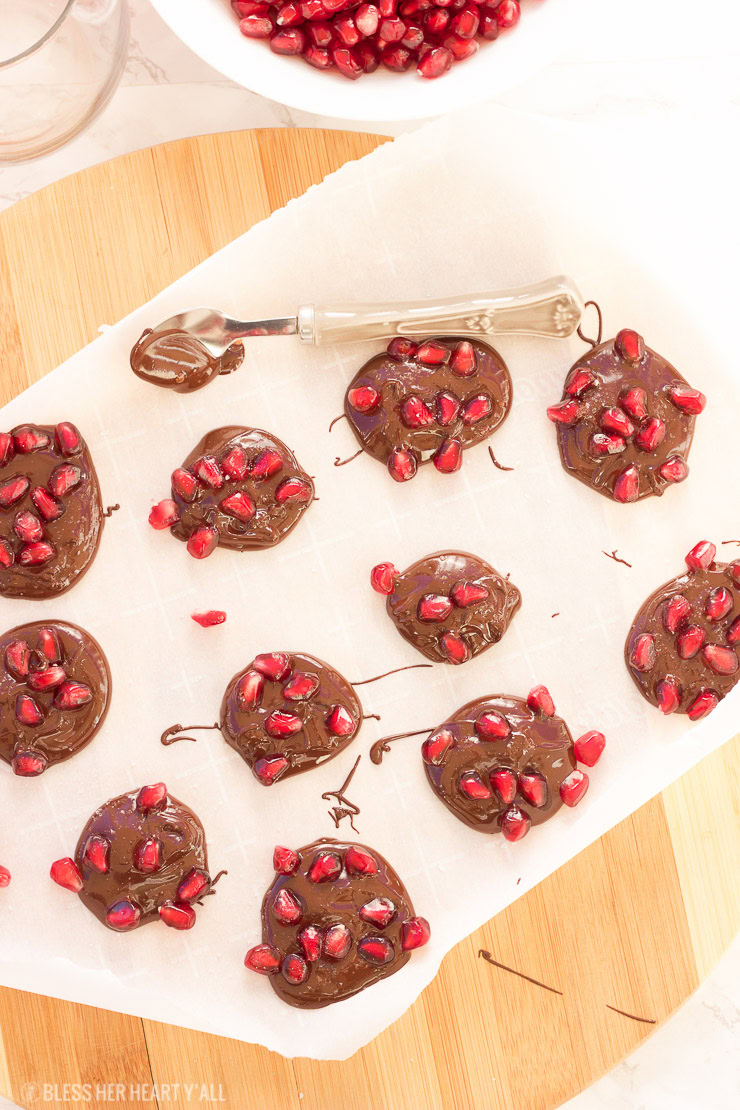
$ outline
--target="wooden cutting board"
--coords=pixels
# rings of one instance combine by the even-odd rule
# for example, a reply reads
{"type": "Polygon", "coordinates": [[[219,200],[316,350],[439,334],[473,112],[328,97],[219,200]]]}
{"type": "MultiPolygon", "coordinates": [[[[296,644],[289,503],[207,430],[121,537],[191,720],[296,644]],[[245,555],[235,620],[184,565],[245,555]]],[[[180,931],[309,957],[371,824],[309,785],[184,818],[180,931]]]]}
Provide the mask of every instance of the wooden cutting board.
{"type": "MultiPolygon", "coordinates": [[[[694,990],[727,946],[740,924],[740,895],[736,882],[740,837],[738,817],[739,736],[453,950],[446,958],[436,979],[400,1020],[344,1064],[285,1059],[256,1046],[9,989],[0,989],[0,1091],[25,1106],[79,1106],[67,1084],[133,1083],[133,1092],[115,1095],[117,1107],[140,1107],[145,1084],[181,1084],[160,1093],[159,1105],[174,1108],[213,1103],[237,1110],[511,1110],[549,1110],[597,1079],[644,1039],[694,990]],[[528,980],[478,958],[481,949],[528,980]],[[41,1084],[57,1084],[44,1096],[41,1084]]],[[[141,151],[68,178],[17,204],[0,217],[0,402],[4,403],[95,337],[100,322],[115,322],[246,229],[350,159],[361,157],[385,140],[379,137],[330,131],[264,129],[189,139],[141,151]]]]}

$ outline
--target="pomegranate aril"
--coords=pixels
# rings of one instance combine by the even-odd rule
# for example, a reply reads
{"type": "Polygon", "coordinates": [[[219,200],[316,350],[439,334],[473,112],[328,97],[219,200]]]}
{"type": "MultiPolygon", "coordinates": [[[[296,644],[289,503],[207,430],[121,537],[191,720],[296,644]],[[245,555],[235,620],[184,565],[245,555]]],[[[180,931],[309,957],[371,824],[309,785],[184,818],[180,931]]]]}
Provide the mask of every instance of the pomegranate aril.
{"type": "Polygon", "coordinates": [[[356,875],[370,876],[375,875],[378,871],[378,863],[375,857],[361,847],[352,845],[348,848],[345,857],[345,865],[349,873],[356,875]]]}
{"type": "Polygon", "coordinates": [[[54,697],[54,703],[57,708],[64,710],[76,709],[88,703],[92,700],[92,691],[87,685],[72,681],[66,681],[59,686],[54,697]]]}
{"type": "Polygon", "coordinates": [[[406,32],[406,24],[401,20],[394,17],[385,17],[381,19],[378,32],[378,41],[385,44],[392,44],[399,43],[403,38],[406,32]]]}
{"type": "Polygon", "coordinates": [[[276,872],[285,875],[293,874],[297,870],[300,860],[298,853],[290,849],[280,846],[275,846],[273,854],[273,867],[276,872]]]}
{"type": "Polygon", "coordinates": [[[705,662],[717,675],[734,675],[740,666],[735,649],[713,644],[706,644],[702,650],[702,655],[705,662]]]}
{"type": "Polygon", "coordinates": [[[390,899],[383,897],[376,897],[361,907],[358,912],[361,919],[366,922],[374,925],[379,928],[386,928],[395,917],[397,912],[394,904],[390,899]]]}
{"type": "Polygon", "coordinates": [[[55,439],[58,450],[66,457],[73,456],[80,453],[84,449],[84,444],[81,436],[76,426],[68,422],[62,422],[56,425],[55,432],[55,439]]]}
{"type": "Polygon", "coordinates": [[[107,873],[109,869],[109,861],[110,843],[105,837],[98,835],[91,835],[86,842],[83,853],[84,861],[95,871],[102,874],[107,873]]]}
{"type": "Polygon", "coordinates": [[[685,596],[677,594],[665,603],[663,610],[663,623],[668,632],[675,633],[678,629],[679,625],[688,617],[691,611],[691,604],[685,596]]]}
{"type": "Polygon", "coordinates": [[[416,456],[413,452],[402,447],[396,447],[391,452],[388,458],[387,465],[389,472],[396,482],[404,482],[413,478],[417,472],[418,464],[416,456]]]}
{"type": "Polygon", "coordinates": [[[328,50],[311,44],[306,47],[303,57],[309,64],[318,69],[325,70],[333,68],[334,64],[331,56],[328,50]]]}
{"type": "Polygon", "coordinates": [[[627,445],[625,440],[621,437],[610,433],[596,433],[590,438],[589,445],[590,454],[595,457],[618,454],[624,451],[627,445]]]}
{"type": "Polygon", "coordinates": [[[641,361],[645,351],[644,341],[638,333],[631,329],[623,329],[617,335],[615,339],[615,349],[625,361],[635,364],[641,361]]]}
{"type": "Polygon", "coordinates": [[[56,631],[52,628],[43,628],[39,630],[37,648],[48,662],[52,663],[60,661],[61,655],[61,650],[58,637],[56,631]]]}
{"type": "Polygon", "coordinates": [[[283,696],[287,699],[293,701],[302,701],[307,700],[318,690],[320,683],[319,678],[315,675],[302,672],[295,672],[283,688],[283,696]]]}
{"type": "Polygon", "coordinates": [[[734,600],[732,594],[724,587],[718,587],[711,591],[706,600],[705,607],[705,614],[709,620],[715,622],[721,620],[730,613],[734,605],[734,600]]]}
{"type": "Polygon", "coordinates": [[[393,593],[398,572],[392,563],[387,562],[378,564],[371,569],[370,579],[372,588],[377,592],[384,595],[389,595],[393,593]]]}
{"type": "Polygon", "coordinates": [[[253,479],[258,480],[271,478],[281,470],[283,466],[283,460],[280,454],[273,450],[268,448],[261,452],[254,461],[250,468],[250,474],[253,479]]]}
{"type": "Polygon", "coordinates": [[[380,393],[373,386],[359,386],[349,390],[347,397],[349,405],[358,412],[363,413],[367,413],[373,411],[379,406],[381,399],[380,393]]]}
{"type": "Polygon", "coordinates": [[[60,498],[64,496],[80,484],[82,477],[82,473],[79,467],[72,464],[63,464],[55,468],[52,472],[49,479],[48,485],[51,492],[55,497],[60,498]]]}
{"type": "Polygon", "coordinates": [[[518,788],[519,792],[526,801],[536,808],[542,808],[546,804],[548,797],[548,791],[547,784],[542,775],[536,772],[524,772],[519,775],[518,784],[518,788]]]}
{"type": "Polygon", "coordinates": [[[332,57],[335,64],[340,73],[345,77],[351,80],[355,80],[362,76],[364,71],[358,56],[353,48],[339,46],[332,49],[332,57]]]}
{"type": "Polygon", "coordinates": [[[347,47],[355,46],[359,42],[362,37],[355,24],[353,17],[349,14],[344,14],[333,19],[332,27],[334,32],[342,44],[347,47]]]}
{"type": "Polygon", "coordinates": [[[25,679],[29,672],[30,656],[30,651],[27,643],[22,640],[13,640],[6,648],[4,656],[5,667],[17,678],[25,679]]]}
{"type": "Polygon", "coordinates": [[[589,776],[584,772],[577,769],[571,772],[563,781],[560,786],[560,796],[563,803],[569,807],[573,807],[578,804],[587,791],[589,783],[589,776]]]}
{"type": "Polygon", "coordinates": [[[476,734],[483,740],[499,740],[504,739],[510,735],[511,728],[505,716],[495,711],[488,711],[480,714],[476,720],[474,725],[476,734]]]}
{"type": "Polygon", "coordinates": [[[428,763],[436,765],[441,764],[446,754],[454,744],[454,735],[448,730],[443,729],[433,734],[423,742],[421,750],[423,760],[428,763]]]}
{"type": "Polygon", "coordinates": [[[442,426],[448,426],[456,420],[460,411],[461,403],[459,399],[452,393],[445,391],[440,391],[435,398],[435,410],[437,422],[442,426]]]}
{"type": "Polygon", "coordinates": [[[681,411],[687,414],[694,415],[700,414],[704,410],[706,403],[706,397],[700,392],[691,388],[682,386],[674,386],[668,390],[670,399],[675,406],[681,411]]]}
{"type": "Polygon", "coordinates": [[[356,730],[356,722],[347,709],[341,705],[334,705],[330,712],[327,716],[325,721],[327,729],[332,735],[345,736],[350,736],[356,730]]]}
{"type": "Polygon", "coordinates": [[[157,839],[152,837],[144,840],[138,843],[135,849],[134,856],[134,865],[136,869],[143,873],[153,873],[159,870],[162,865],[162,843],[157,839]]]}
{"type": "Polygon", "coordinates": [[[740,642],[740,615],[732,623],[728,628],[726,636],[727,642],[734,645],[740,642]]]}
{"type": "Polygon", "coordinates": [[[81,873],[74,860],[69,857],[66,857],[53,862],[50,869],[50,875],[53,881],[64,888],[73,892],[78,893],[83,889],[83,879],[81,873]]]}
{"type": "Polygon", "coordinates": [[[736,560],[728,565],[728,569],[735,585],[740,586],[740,560],[736,560]]]}
{"type": "Polygon", "coordinates": [[[264,15],[251,15],[244,18],[240,21],[240,30],[245,36],[263,39],[269,37],[274,28],[274,19],[270,14],[264,15]]]}
{"type": "Polygon", "coordinates": [[[150,526],[157,530],[163,530],[170,527],[178,522],[180,518],[180,513],[174,501],[170,499],[164,499],[151,509],[148,519],[150,526]]]}
{"type": "Polygon", "coordinates": [[[439,472],[447,474],[455,472],[459,470],[462,464],[463,448],[461,441],[455,437],[451,437],[444,440],[432,457],[432,461],[435,467],[439,472]]]}
{"type": "Polygon", "coordinates": [[[566,385],[565,390],[566,394],[571,397],[580,398],[586,390],[596,385],[597,381],[596,377],[589,369],[578,369],[572,373],[566,385]]]}
{"type": "Polygon", "coordinates": [[[18,557],[18,562],[23,566],[39,566],[43,565],[51,559],[55,554],[53,546],[45,541],[38,541],[40,542],[30,543],[21,548],[18,557]]]}
{"type": "Polygon", "coordinates": [[[543,714],[544,716],[551,717],[555,715],[555,709],[554,702],[547,688],[541,684],[531,689],[527,697],[527,706],[534,712],[543,714]]]}
{"type": "Polygon", "coordinates": [[[214,528],[204,525],[195,529],[191,534],[186,545],[188,553],[193,557],[200,560],[209,556],[216,548],[218,541],[218,531],[214,528]]]}
{"type": "Polygon", "coordinates": [[[335,853],[327,852],[329,853],[320,853],[313,862],[308,872],[308,878],[311,882],[318,883],[322,883],[332,881],[340,875],[342,870],[342,862],[339,856],[335,853]]]}
{"type": "Polygon", "coordinates": [[[440,646],[444,654],[449,662],[456,665],[460,665],[469,660],[472,656],[471,650],[467,642],[461,635],[451,632],[446,632],[440,638],[440,646]]]}
{"type": "Polygon", "coordinates": [[[30,487],[30,482],[28,478],[22,475],[18,475],[4,481],[0,486],[0,508],[4,509],[8,508],[20,500],[28,491],[30,487]]]}
{"type": "Polygon", "coordinates": [[[715,560],[716,552],[716,546],[709,541],[703,540],[698,543],[687,555],[685,559],[687,567],[692,571],[696,571],[710,568],[715,560]]]}
{"type": "Polygon", "coordinates": [[[255,946],[247,952],[244,963],[247,968],[260,974],[273,974],[279,972],[281,960],[278,950],[272,946],[263,943],[255,946]]]}
{"type": "Polygon", "coordinates": [[[642,387],[633,387],[624,391],[619,399],[619,403],[622,409],[639,424],[647,418],[647,393],[642,387]]]}
{"type": "Polygon", "coordinates": [[[6,888],[10,884],[11,880],[11,875],[9,870],[5,866],[0,865],[0,888],[6,888]]]}
{"type": "Polygon", "coordinates": [[[258,760],[253,767],[253,771],[256,777],[265,785],[271,785],[280,778],[288,766],[288,761],[286,757],[282,756],[274,756],[272,757],[265,757],[258,760]]]}
{"type": "Polygon", "coordinates": [[[264,679],[263,675],[254,670],[250,670],[240,678],[236,686],[235,693],[235,698],[238,709],[243,712],[247,712],[261,705],[264,688],[264,679]]]}
{"type": "Polygon", "coordinates": [[[656,696],[658,703],[658,708],[666,715],[670,714],[678,708],[681,698],[681,692],[679,684],[674,679],[666,678],[659,681],[656,685],[656,696]]]}
{"type": "Polygon", "coordinates": [[[180,883],[177,889],[178,900],[189,902],[195,901],[204,895],[210,887],[210,875],[206,872],[197,868],[193,868],[187,874],[180,883]]]}
{"type": "Polygon", "coordinates": [[[20,694],[16,697],[15,714],[18,721],[23,725],[29,727],[35,727],[41,724],[44,719],[43,711],[36,701],[28,695],[20,694]]]}
{"type": "Polygon", "coordinates": [[[224,485],[225,477],[217,459],[212,456],[203,456],[195,461],[192,465],[192,471],[197,480],[210,489],[219,489],[224,485]]]}
{"type": "Polygon", "coordinates": [[[376,966],[382,966],[392,961],[394,957],[394,947],[388,938],[380,936],[366,936],[359,941],[357,946],[358,954],[368,962],[376,966]]]}
{"type": "Polygon", "coordinates": [[[408,49],[413,51],[418,50],[421,45],[424,41],[424,32],[421,27],[413,24],[407,24],[405,33],[400,43],[408,49]]]}
{"type": "Polygon", "coordinates": [[[464,581],[459,581],[453,588],[450,595],[455,605],[461,608],[466,608],[479,603],[485,600],[489,597],[489,590],[485,587],[474,582],[464,581]]]}
{"type": "Polygon", "coordinates": [[[115,903],[107,909],[105,919],[108,926],[117,931],[125,931],[137,927],[141,918],[141,908],[129,899],[122,899],[115,903]]]}
{"type": "Polygon", "coordinates": [[[32,751],[17,751],[13,756],[11,763],[12,769],[15,774],[21,777],[33,777],[43,773],[48,764],[46,757],[40,753],[32,751]]]}
{"type": "Polygon", "coordinates": [[[435,416],[430,407],[417,396],[413,395],[405,400],[401,406],[401,416],[405,425],[410,428],[418,428],[428,426],[435,422],[435,416]]]}
{"type": "Polygon", "coordinates": [[[615,500],[621,503],[629,503],[637,500],[639,493],[639,471],[636,466],[632,465],[625,468],[617,477],[613,489],[613,495],[615,500]]]}
{"type": "Polygon", "coordinates": [[[603,733],[595,730],[590,730],[577,739],[574,744],[574,753],[577,761],[589,767],[593,767],[598,762],[605,748],[605,738],[603,733]]]}
{"type": "Polygon", "coordinates": [[[182,468],[178,468],[171,474],[171,484],[174,492],[183,500],[190,502],[194,500],[198,490],[198,484],[196,478],[188,471],[182,468]]]}
{"type": "Polygon", "coordinates": [[[298,934],[297,939],[302,951],[304,959],[308,962],[315,962],[320,958],[321,954],[323,935],[322,930],[314,925],[308,925],[301,930],[298,934]]]}
{"type": "Polygon", "coordinates": [[[474,800],[484,800],[491,797],[491,791],[476,771],[465,772],[460,778],[458,785],[461,793],[474,800]]]}
{"type": "Polygon", "coordinates": [[[240,446],[234,446],[221,460],[221,469],[228,479],[239,481],[245,477],[248,467],[248,458],[246,453],[240,446]]]}
{"type": "Polygon", "coordinates": [[[49,690],[61,685],[65,681],[66,677],[64,669],[58,665],[52,665],[38,671],[30,671],[27,677],[27,683],[33,690],[40,691],[49,690]]]}
{"type": "Polygon", "coordinates": [[[49,435],[39,429],[28,427],[24,427],[15,432],[13,437],[15,450],[19,453],[26,454],[49,447],[51,442],[49,435]]]}
{"type": "Polygon", "coordinates": [[[707,715],[717,706],[719,699],[715,692],[709,690],[702,690],[696,697],[686,710],[688,718],[693,721],[698,720],[707,715]]]}
{"type": "Polygon", "coordinates": [[[257,655],[252,664],[252,668],[267,678],[273,681],[281,681],[289,675],[291,669],[289,656],[284,653],[276,653],[265,653],[257,655]]]}
{"type": "Polygon", "coordinates": [[[378,0],[379,9],[381,16],[386,17],[394,16],[397,10],[398,0],[378,0]]]}
{"type": "Polygon", "coordinates": [[[194,926],[196,919],[195,910],[190,906],[186,904],[176,902],[171,900],[167,900],[158,907],[159,918],[169,927],[179,930],[188,930],[194,926]]]}
{"type": "Polygon", "coordinates": [[[513,802],[517,792],[517,777],[512,771],[506,768],[497,768],[492,771],[489,776],[490,782],[495,792],[502,802],[508,805],[513,802]]]}
{"type": "Polygon", "coordinates": [[[515,805],[509,805],[500,818],[500,827],[503,834],[506,839],[511,842],[515,842],[521,840],[529,831],[531,824],[531,819],[527,813],[515,805]]]}
{"type": "Polygon", "coordinates": [[[299,716],[282,711],[275,711],[266,718],[264,724],[265,730],[271,737],[280,739],[291,737],[303,729],[303,721],[299,716]]]}
{"type": "Polygon", "coordinates": [[[469,426],[473,426],[482,420],[491,415],[492,409],[492,400],[488,394],[482,393],[468,400],[463,407],[462,416],[463,423],[469,426]]]}
{"type": "Polygon", "coordinates": [[[448,597],[441,595],[427,594],[420,598],[417,608],[417,619],[423,622],[442,622],[449,616],[453,608],[453,603],[448,597]]]}
{"type": "Polygon", "coordinates": [[[400,336],[395,336],[389,343],[387,347],[387,352],[390,357],[397,361],[404,361],[414,357],[418,349],[418,345],[410,339],[400,336]]]}
{"type": "Polygon", "coordinates": [[[43,535],[43,527],[40,521],[36,515],[28,510],[23,510],[16,514],[13,523],[13,529],[19,539],[27,543],[33,543],[41,539],[43,535]]]}
{"type": "Polygon", "coordinates": [[[508,29],[516,25],[520,17],[520,5],[518,0],[501,0],[495,9],[497,22],[501,29],[508,29]]]}
{"type": "Polygon", "coordinates": [[[378,7],[373,4],[362,3],[355,13],[355,23],[358,29],[363,36],[368,37],[374,35],[378,28],[380,20],[380,13],[378,7]]]}
{"type": "Polygon", "coordinates": [[[306,28],[305,34],[312,43],[323,48],[329,47],[334,39],[334,34],[332,28],[329,23],[322,21],[316,21],[309,24],[306,28]]]}
{"type": "Polygon", "coordinates": [[[476,10],[469,8],[465,8],[453,17],[450,24],[450,29],[452,33],[458,36],[462,39],[472,39],[477,32],[479,24],[479,16],[476,10]]]}
{"type": "Polygon", "coordinates": [[[417,949],[427,944],[431,936],[431,931],[429,923],[425,918],[418,916],[409,919],[401,924],[401,944],[402,950],[407,951],[417,949]]]}
{"type": "Polygon", "coordinates": [[[2,432],[0,435],[0,467],[6,466],[15,454],[15,450],[12,437],[10,434],[2,432]]]}
{"type": "Polygon", "coordinates": [[[312,497],[312,489],[308,482],[297,477],[285,478],[277,487],[275,493],[275,501],[279,504],[284,504],[288,502],[292,502],[298,504],[303,504],[309,502],[312,497]]]}
{"type": "Polygon", "coordinates": [[[336,924],[326,929],[324,933],[323,944],[323,955],[327,958],[335,960],[340,960],[346,957],[351,947],[352,941],[352,937],[348,928],[342,924],[336,924]]]}
{"type": "Polygon", "coordinates": [[[687,477],[689,470],[688,466],[681,456],[672,456],[663,463],[659,469],[659,473],[666,481],[674,483],[681,482],[687,477]]]}
{"type": "Polygon", "coordinates": [[[167,788],[164,782],[154,783],[141,788],[137,796],[136,803],[136,808],[141,812],[146,813],[164,808],[167,800],[167,788]]]}
{"type": "Polygon", "coordinates": [[[13,549],[6,539],[4,537],[0,537],[0,567],[7,568],[13,565],[15,557],[13,549]]]}
{"type": "Polygon", "coordinates": [[[428,13],[424,19],[424,25],[428,34],[433,39],[440,38],[447,31],[450,21],[450,14],[438,7],[428,13]]]}
{"type": "Polygon", "coordinates": [[[628,418],[620,409],[615,408],[611,408],[604,411],[601,415],[599,422],[603,431],[615,434],[626,438],[634,433],[634,426],[628,418]]]}
{"type": "Polygon", "coordinates": [[[646,672],[650,670],[655,666],[656,660],[656,654],[655,637],[649,633],[645,633],[636,637],[633,643],[630,655],[630,665],[635,669],[641,672],[646,672]]]}
{"type": "Polygon", "coordinates": [[[273,913],[276,919],[283,925],[297,925],[303,919],[303,908],[301,903],[295,895],[286,888],[282,888],[277,894],[273,902],[272,907],[273,913]]]}
{"type": "Polygon", "coordinates": [[[434,340],[430,340],[420,344],[416,353],[417,360],[424,365],[429,366],[438,366],[447,362],[450,358],[450,351],[445,345],[434,340]]]}
{"type": "Polygon", "coordinates": [[[220,508],[226,513],[242,521],[247,522],[253,518],[256,512],[256,506],[254,501],[249,495],[242,491],[237,491],[224,498],[220,503],[220,508]]]}
{"type": "Polygon", "coordinates": [[[573,400],[569,400],[547,408],[547,416],[550,421],[568,426],[576,422],[579,414],[579,406],[577,402],[573,400]]]}
{"type": "Polygon", "coordinates": [[[301,5],[301,10],[303,15],[306,20],[324,20],[331,14],[321,0],[306,0],[301,5]]]}
{"type": "Polygon", "coordinates": [[[383,49],[381,55],[381,60],[386,67],[398,72],[404,72],[409,69],[415,59],[411,51],[401,45],[391,45],[383,49]]]}
{"type": "Polygon", "coordinates": [[[695,657],[704,643],[706,635],[703,629],[697,625],[690,625],[680,632],[677,638],[676,645],[676,649],[680,658],[685,659],[690,659],[695,657]]]}
{"type": "Polygon", "coordinates": [[[452,54],[445,46],[433,47],[420,58],[417,67],[417,71],[421,77],[428,79],[435,79],[445,74],[450,69],[454,59],[452,54]]]}
{"type": "Polygon", "coordinates": [[[226,621],[227,615],[225,611],[213,610],[196,611],[191,614],[191,619],[202,627],[210,627],[222,624],[226,621]]]}
{"type": "Polygon", "coordinates": [[[661,419],[655,417],[646,421],[644,425],[639,429],[635,436],[635,444],[641,449],[647,452],[654,452],[663,441],[666,434],[666,427],[664,423],[661,419]]]}
{"type": "Polygon", "coordinates": [[[499,27],[494,10],[486,8],[481,13],[481,18],[478,33],[481,37],[487,40],[494,40],[498,37],[499,27]]]}
{"type": "Polygon", "coordinates": [[[479,44],[476,39],[462,38],[452,34],[445,37],[442,43],[443,46],[450,51],[455,61],[461,61],[474,55],[479,50],[479,44]]]}
{"type": "Polygon", "coordinates": [[[36,509],[43,519],[48,522],[54,521],[60,518],[65,511],[65,506],[58,500],[45,488],[40,486],[32,489],[30,495],[32,501],[36,509]]]}

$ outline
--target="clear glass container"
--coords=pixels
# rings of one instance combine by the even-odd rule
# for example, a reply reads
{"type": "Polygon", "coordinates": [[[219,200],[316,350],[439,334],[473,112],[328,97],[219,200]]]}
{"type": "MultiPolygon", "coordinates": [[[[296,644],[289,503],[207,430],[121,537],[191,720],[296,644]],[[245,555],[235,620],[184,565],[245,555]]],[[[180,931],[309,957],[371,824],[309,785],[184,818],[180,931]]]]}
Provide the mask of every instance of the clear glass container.
{"type": "Polygon", "coordinates": [[[0,164],[22,162],[51,152],[73,139],[101,112],[118,84],[126,60],[129,37],[128,0],[0,0],[0,164]]]}

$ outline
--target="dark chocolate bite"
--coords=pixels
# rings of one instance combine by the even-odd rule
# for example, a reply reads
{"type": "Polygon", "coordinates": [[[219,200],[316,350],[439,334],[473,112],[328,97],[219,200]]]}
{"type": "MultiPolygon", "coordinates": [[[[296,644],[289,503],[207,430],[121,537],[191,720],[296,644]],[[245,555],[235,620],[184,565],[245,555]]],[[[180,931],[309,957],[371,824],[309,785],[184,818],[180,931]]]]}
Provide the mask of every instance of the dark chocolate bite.
{"type": "Polygon", "coordinates": [[[645,601],[634,620],[625,644],[625,661],[633,680],[644,697],[664,713],[686,713],[693,722],[705,716],[731,691],[740,677],[740,559],[728,564],[715,562],[716,547],[708,541],[700,541],[686,557],[688,572],[664,584],[645,601]]]}
{"type": "Polygon", "coordinates": [[[90,634],[75,625],[58,621],[30,623],[13,628],[0,639],[0,757],[10,764],[16,775],[34,776],[42,773],[49,766],[72,757],[92,740],[102,725],[108,709],[111,681],[108,663],[100,646],[90,634]]]}
{"type": "Polygon", "coordinates": [[[221,731],[227,741],[242,757],[262,784],[268,786],[280,779],[304,772],[336,756],[353,740],[360,728],[362,708],[352,686],[341,674],[319,659],[300,653],[275,652],[258,655],[249,666],[234,676],[226,689],[221,706],[221,731]]]}
{"type": "Polygon", "coordinates": [[[453,337],[437,337],[418,344],[399,337],[391,341],[386,352],[375,356],[365,364],[350,384],[345,397],[345,413],[362,448],[387,466],[392,477],[400,482],[413,478],[419,465],[431,461],[441,473],[452,473],[461,467],[463,450],[487,439],[506,418],[512,402],[512,384],[508,370],[500,355],[484,342],[453,337]]]}
{"type": "Polygon", "coordinates": [[[152,337],[151,329],[146,329],[131,351],[130,364],[133,372],[141,379],[155,385],[182,393],[194,391],[203,387],[216,375],[230,373],[239,368],[244,358],[244,348],[241,342],[234,343],[219,357],[215,357],[195,336],[187,332],[173,330],[152,337]]]}
{"type": "Polygon", "coordinates": [[[0,594],[9,597],[36,599],[59,595],[68,589],[86,572],[98,549],[103,520],[103,513],[97,475],[89,452],[77,428],[69,423],[63,422],[55,426],[22,425],[7,433],[0,433],[0,594]]]}
{"type": "Polygon", "coordinates": [[[556,427],[562,465],[566,471],[601,494],[624,504],[652,495],[662,495],[668,487],[685,479],[689,473],[687,462],[696,416],[705,408],[706,398],[691,387],[672,365],[648,347],[637,333],[626,328],[613,339],[595,347],[575,363],[566,380],[562,402],[546,410],[556,427]]]}
{"type": "Polygon", "coordinates": [[[312,479],[302,470],[292,452],[277,438],[261,430],[230,426],[208,432],[172,476],[172,500],[164,500],[152,510],[149,520],[154,528],[169,528],[175,537],[187,543],[188,552],[195,558],[204,559],[218,546],[243,551],[275,546],[294,528],[315,497],[312,479]]]}
{"type": "Polygon", "coordinates": [[[403,637],[430,660],[459,665],[478,655],[500,640],[521,603],[521,592],[485,561],[471,554],[444,550],[413,563],[405,572],[398,573],[391,564],[380,564],[371,572],[371,583],[377,591],[388,595],[386,605],[388,613],[403,637]]]}
{"type": "Polygon", "coordinates": [[[381,855],[367,846],[325,838],[316,841],[297,852],[276,847],[273,860],[277,875],[264,896],[262,911],[262,943],[249,951],[244,962],[249,969],[268,975],[273,989],[282,1000],[299,1008],[319,1008],[349,997],[396,972],[408,962],[410,951],[426,944],[431,934],[427,920],[415,916],[413,905],[401,879],[381,855]]]}
{"type": "MultiPolygon", "coordinates": [[[[564,721],[556,715],[551,697],[545,687],[535,687],[526,700],[507,695],[490,696],[470,701],[431,734],[421,747],[427,779],[440,800],[457,818],[475,830],[487,833],[503,832],[507,840],[516,841],[526,835],[532,825],[540,825],[555,815],[563,804],[574,806],[581,800],[588,786],[588,774],[576,769],[576,754],[572,737],[564,721]]],[[[603,751],[603,734],[589,733],[582,738],[589,766],[603,751]],[[593,737],[599,737],[598,752],[593,759],[593,737]]]]}
{"type": "Polygon", "coordinates": [[[67,857],[52,864],[51,876],[59,885],[79,894],[82,902],[104,924],[115,931],[126,931],[159,919],[172,928],[189,929],[195,922],[194,905],[209,893],[213,884],[209,873],[204,829],[194,811],[167,793],[166,784],[158,783],[113,798],[94,812],[81,833],[73,859],[67,857]]]}

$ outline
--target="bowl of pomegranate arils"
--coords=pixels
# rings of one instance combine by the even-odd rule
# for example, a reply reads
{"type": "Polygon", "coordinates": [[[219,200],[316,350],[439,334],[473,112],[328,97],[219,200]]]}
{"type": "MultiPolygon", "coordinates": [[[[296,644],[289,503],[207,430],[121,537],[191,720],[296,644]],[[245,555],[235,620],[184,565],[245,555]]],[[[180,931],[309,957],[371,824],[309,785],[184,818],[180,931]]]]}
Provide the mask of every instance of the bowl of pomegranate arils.
{"type": "Polygon", "coordinates": [[[230,79],[266,97],[303,110],[330,117],[363,121],[407,120],[434,116],[494,97],[556,60],[568,42],[573,0],[301,0],[152,0],[153,5],[176,34],[197,54],[230,79]]]}

